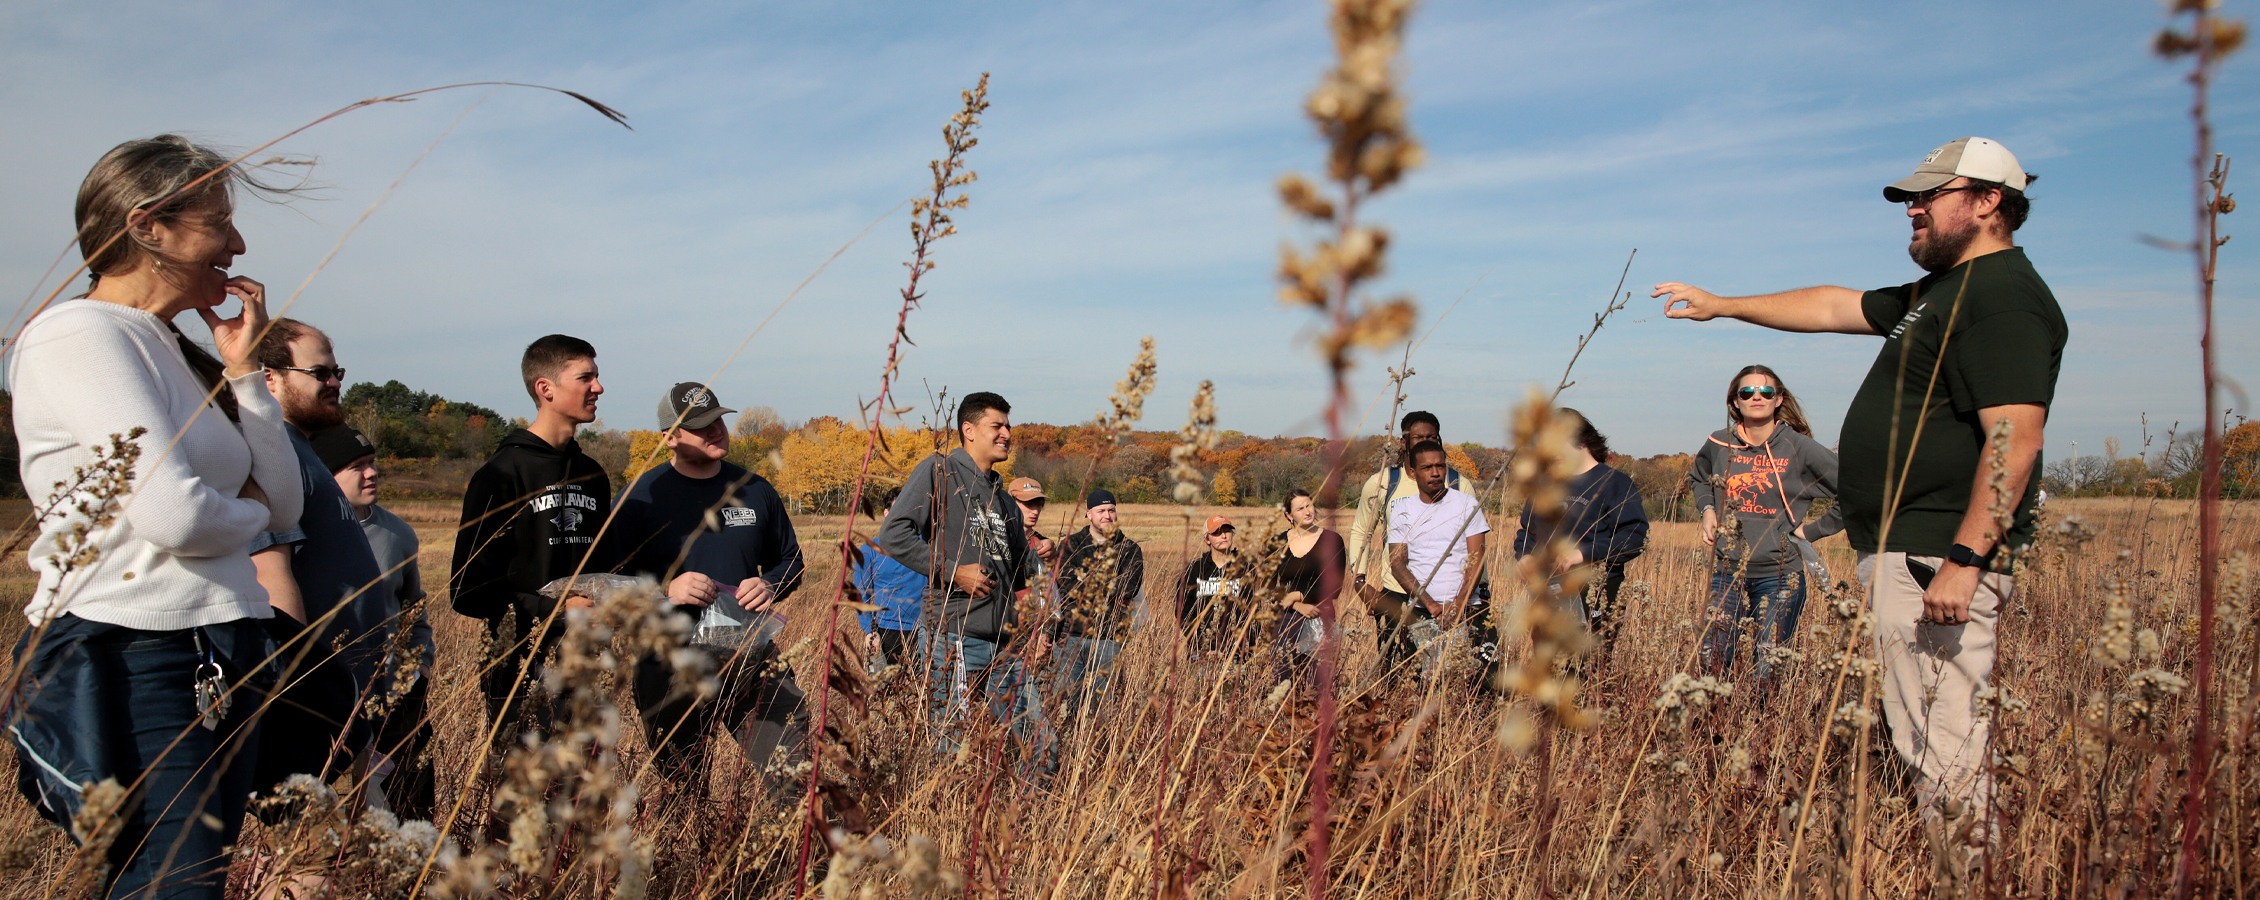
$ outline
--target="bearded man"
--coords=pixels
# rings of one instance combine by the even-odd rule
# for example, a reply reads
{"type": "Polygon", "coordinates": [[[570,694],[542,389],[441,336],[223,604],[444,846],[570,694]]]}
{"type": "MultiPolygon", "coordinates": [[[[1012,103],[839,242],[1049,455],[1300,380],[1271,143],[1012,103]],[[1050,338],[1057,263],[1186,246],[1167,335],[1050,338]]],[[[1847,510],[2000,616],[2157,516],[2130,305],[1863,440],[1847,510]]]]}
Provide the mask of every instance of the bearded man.
{"type": "Polygon", "coordinates": [[[1701,321],[1726,316],[1780,330],[1884,336],[1883,348],[1847,411],[1840,442],[1840,506],[1875,619],[1874,638],[1883,672],[1883,703],[1893,745],[1914,776],[1926,814],[1969,814],[1986,823],[1993,787],[1985,758],[1988,730],[1974,699],[1991,678],[2000,613],[2013,592],[2012,557],[2032,543],[2042,436],[2068,337],[2067,323],[2051,292],[2012,238],[2030,210],[2024,191],[2032,179],[2006,147],[1972,136],[1947,143],[1926,156],[1911,175],[1882,189],[1887,201],[1904,204],[1913,230],[1908,253],[1929,274],[1910,284],[1864,292],[1833,286],[1727,299],[1676,281],[1656,285],[1652,296],[1668,295],[1667,316],[1701,321]]]}
{"type": "Polygon", "coordinates": [[[355,511],[310,440],[310,435],[343,423],[340,396],[346,371],[338,365],[330,339],[318,329],[291,318],[275,319],[255,350],[271,393],[279,400],[299,462],[304,507],[296,529],[260,534],[250,548],[259,579],[278,615],[265,621],[278,642],[286,644],[279,659],[286,668],[284,701],[273,705],[263,720],[258,776],[262,793],[294,773],[335,773],[343,760],[331,760],[333,746],[350,755],[365,742],[366,722],[351,722],[357,696],[372,683],[383,663],[381,649],[392,627],[376,602],[353,602],[381,580],[382,573],[355,511]],[[342,744],[338,738],[350,725],[358,734],[342,744]]]}

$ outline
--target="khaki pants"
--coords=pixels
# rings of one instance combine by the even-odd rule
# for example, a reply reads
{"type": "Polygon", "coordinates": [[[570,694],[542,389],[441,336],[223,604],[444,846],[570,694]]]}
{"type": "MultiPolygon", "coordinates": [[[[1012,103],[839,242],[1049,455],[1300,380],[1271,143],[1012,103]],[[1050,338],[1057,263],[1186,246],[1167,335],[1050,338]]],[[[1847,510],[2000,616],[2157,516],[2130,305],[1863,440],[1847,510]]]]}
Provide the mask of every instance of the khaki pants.
{"type": "Polygon", "coordinates": [[[1983,575],[1973,595],[1966,625],[1921,624],[1924,590],[1908,567],[1909,558],[1936,569],[1943,559],[1891,552],[1859,554],[1857,575],[1868,590],[1875,617],[1874,642],[1883,667],[1882,694],[1884,710],[1894,746],[1904,762],[1921,774],[1916,793],[1926,805],[1947,799],[1961,799],[1981,816],[1988,812],[1994,786],[1987,764],[1989,724],[1978,716],[1976,693],[1988,684],[1994,663],[1999,612],[2013,591],[2013,578],[1996,572],[1983,575]]]}

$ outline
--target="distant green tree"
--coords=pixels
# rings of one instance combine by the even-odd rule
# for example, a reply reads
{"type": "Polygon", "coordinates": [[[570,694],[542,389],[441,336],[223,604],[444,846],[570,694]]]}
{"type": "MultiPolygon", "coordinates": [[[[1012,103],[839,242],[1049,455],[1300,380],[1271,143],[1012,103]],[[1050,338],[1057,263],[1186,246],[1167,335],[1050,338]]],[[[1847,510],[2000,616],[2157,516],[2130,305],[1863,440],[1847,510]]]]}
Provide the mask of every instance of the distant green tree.
{"type": "Polygon", "coordinates": [[[415,390],[394,379],[381,385],[364,382],[352,385],[341,398],[348,422],[363,432],[384,458],[481,458],[490,454],[511,426],[497,411],[475,404],[450,401],[433,393],[415,390]]]}

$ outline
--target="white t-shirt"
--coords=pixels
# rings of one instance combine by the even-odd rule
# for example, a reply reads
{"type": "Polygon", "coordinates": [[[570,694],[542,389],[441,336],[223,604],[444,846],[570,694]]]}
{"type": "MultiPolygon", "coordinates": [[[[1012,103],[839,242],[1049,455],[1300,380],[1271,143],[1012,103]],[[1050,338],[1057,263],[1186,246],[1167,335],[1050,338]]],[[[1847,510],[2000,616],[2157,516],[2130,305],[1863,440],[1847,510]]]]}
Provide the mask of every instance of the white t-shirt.
{"type": "Polygon", "coordinates": [[[1477,499],[1459,490],[1447,489],[1443,497],[1433,504],[1425,502],[1417,493],[1394,501],[1389,510],[1387,543],[1408,545],[1409,570],[1426,588],[1430,599],[1447,606],[1454,603],[1463,584],[1467,563],[1467,538],[1490,531],[1477,499]]]}

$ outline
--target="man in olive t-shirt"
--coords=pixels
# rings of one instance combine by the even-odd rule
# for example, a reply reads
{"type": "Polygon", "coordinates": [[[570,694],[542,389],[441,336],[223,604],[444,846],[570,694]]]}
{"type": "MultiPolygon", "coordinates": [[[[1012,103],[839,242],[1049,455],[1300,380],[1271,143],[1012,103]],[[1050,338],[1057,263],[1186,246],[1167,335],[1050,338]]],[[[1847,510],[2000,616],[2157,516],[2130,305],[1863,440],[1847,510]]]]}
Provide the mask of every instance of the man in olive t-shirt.
{"type": "Polygon", "coordinates": [[[1920,775],[1917,794],[1935,812],[1941,799],[1982,818],[1991,803],[1992,783],[1985,766],[1986,725],[1975,713],[1975,695],[1990,679],[1999,612],[2013,589],[2008,557],[2031,542],[2040,448],[2069,329],[2053,295],[2011,238],[2030,208],[2023,191],[2031,178],[1999,143],[1972,136],[1933,150],[1910,176],[1884,188],[1885,199],[1906,205],[1913,232],[1908,254],[1929,274],[1913,284],[1864,292],[1841,287],[1817,287],[1763,296],[1724,298],[1678,282],[1659,283],[1651,296],[1672,295],[1665,310],[1672,319],[1730,317],[1786,331],[1880,335],[1886,342],[1847,412],[1840,443],[1840,503],[1874,612],[1876,649],[1884,663],[1884,709],[1896,750],[1920,775]],[[1989,436],[2002,431],[2005,466],[1990,462],[1989,436]]]}

